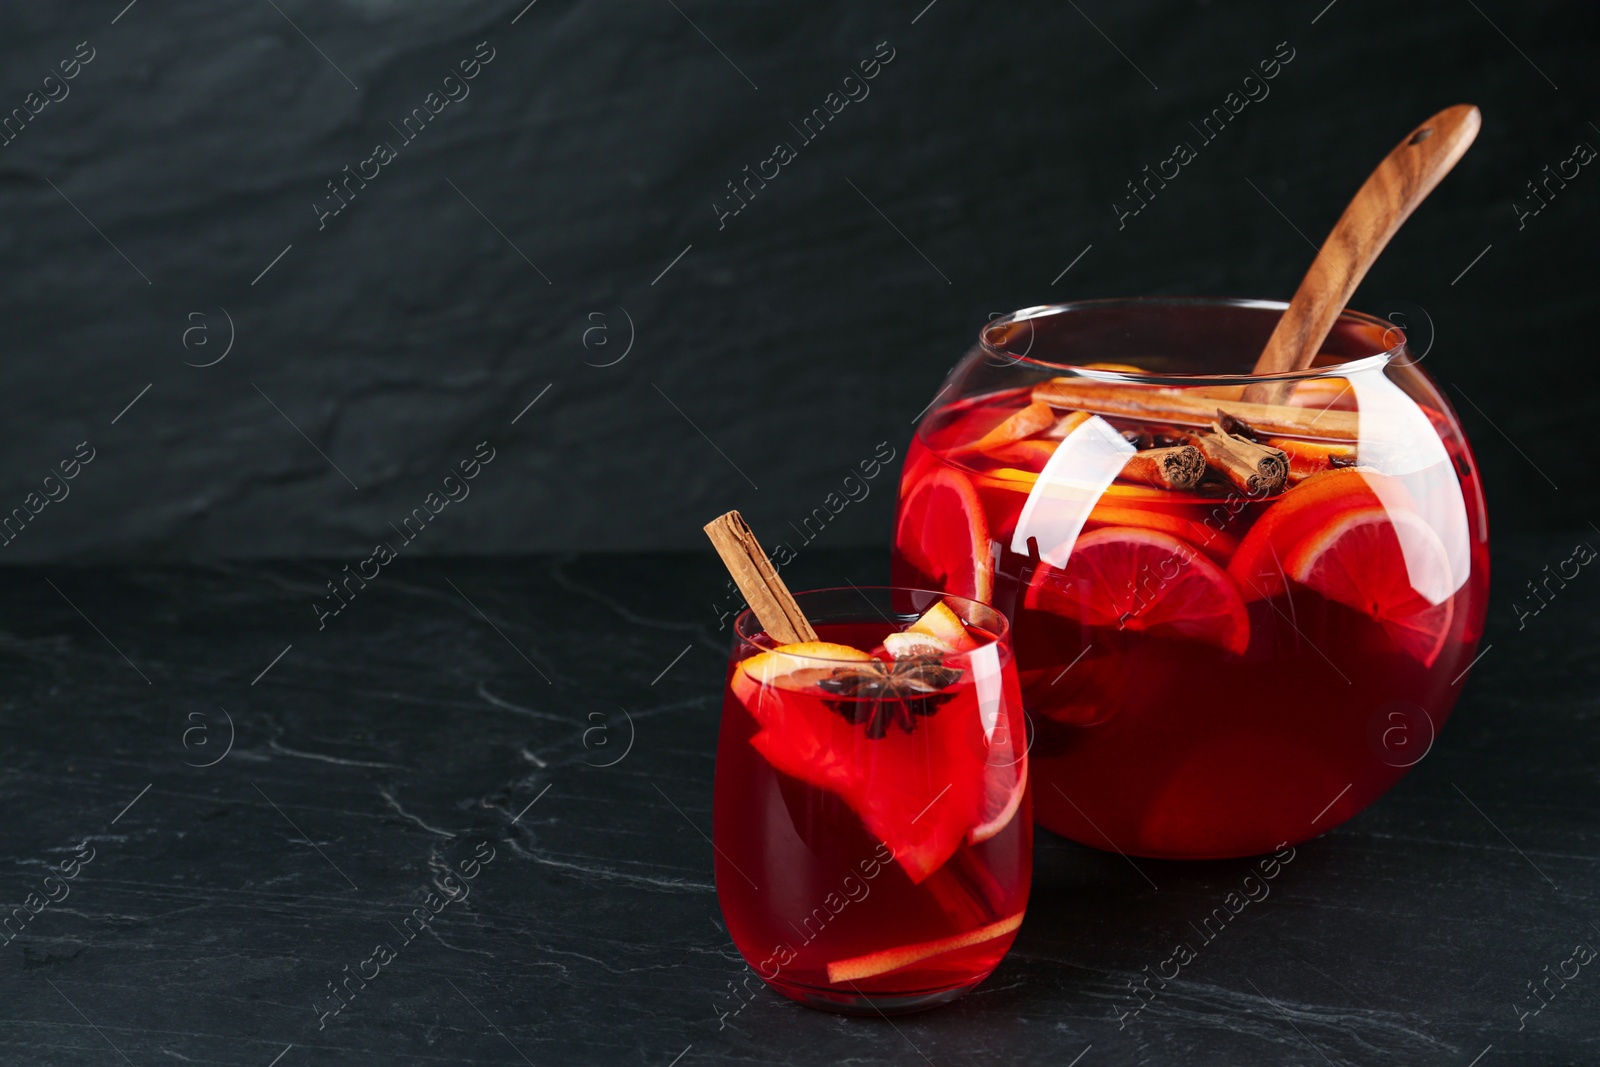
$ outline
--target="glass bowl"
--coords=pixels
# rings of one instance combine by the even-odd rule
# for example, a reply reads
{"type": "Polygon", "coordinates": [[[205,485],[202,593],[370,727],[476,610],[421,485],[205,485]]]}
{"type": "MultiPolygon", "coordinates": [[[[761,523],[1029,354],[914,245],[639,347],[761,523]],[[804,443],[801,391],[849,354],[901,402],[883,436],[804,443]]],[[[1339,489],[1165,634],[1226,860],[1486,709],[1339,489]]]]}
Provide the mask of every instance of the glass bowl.
{"type": "Polygon", "coordinates": [[[1219,858],[1257,854],[1318,835],[1367,808],[1427,753],[1459,694],[1482,633],[1488,586],[1487,522],[1476,463],[1454,412],[1388,321],[1351,311],[1342,314],[1311,370],[1253,378],[1250,373],[1285,304],[1221,299],[1112,299],[1024,309],[986,325],[919,423],[902,472],[892,580],[991,602],[1011,619],[1024,704],[1035,726],[1036,820],[1049,829],[1096,848],[1162,858],[1219,858]]]}

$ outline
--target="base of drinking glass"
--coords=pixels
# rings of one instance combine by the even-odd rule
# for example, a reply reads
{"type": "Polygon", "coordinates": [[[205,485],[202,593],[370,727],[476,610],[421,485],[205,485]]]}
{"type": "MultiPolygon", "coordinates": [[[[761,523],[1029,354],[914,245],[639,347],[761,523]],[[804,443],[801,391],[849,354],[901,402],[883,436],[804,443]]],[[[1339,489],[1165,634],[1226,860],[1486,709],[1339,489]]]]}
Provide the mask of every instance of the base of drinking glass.
{"type": "Polygon", "coordinates": [[[960,984],[931,990],[920,990],[901,993],[841,993],[836,990],[777,980],[767,983],[777,992],[809,1007],[841,1014],[870,1016],[907,1014],[927,1010],[953,1001],[975,988],[988,976],[984,975],[960,984]]]}

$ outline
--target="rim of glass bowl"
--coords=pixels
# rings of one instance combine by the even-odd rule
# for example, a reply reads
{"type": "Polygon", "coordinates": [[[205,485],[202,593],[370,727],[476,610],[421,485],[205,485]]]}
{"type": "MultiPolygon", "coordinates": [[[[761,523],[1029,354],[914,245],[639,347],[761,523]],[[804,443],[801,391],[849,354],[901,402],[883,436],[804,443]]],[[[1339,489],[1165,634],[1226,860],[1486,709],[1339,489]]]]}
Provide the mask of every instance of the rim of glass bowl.
{"type": "MultiPolygon", "coordinates": [[[[1010,624],[1003,612],[981,601],[920,587],[881,585],[853,586],[826,587],[801,591],[793,594],[797,602],[803,607],[807,598],[825,594],[837,594],[843,599],[853,596],[862,604],[859,611],[853,613],[848,621],[869,621],[883,617],[876,604],[862,594],[881,592],[923,594],[928,597],[928,604],[952,600],[964,605],[976,606],[995,620],[995,627],[984,626],[994,635],[970,649],[965,649],[950,655],[965,657],[992,646],[1002,646],[1009,640],[1010,624]]],[[[756,643],[755,637],[766,633],[748,605],[735,618],[733,628],[736,656],[743,660],[743,652],[762,653],[773,649],[756,643]],[[747,632],[752,625],[757,629],[755,635],[747,632]]],[[[862,661],[803,654],[787,653],[801,659],[823,663],[849,664],[862,661]]],[[[964,624],[970,625],[971,613],[957,610],[964,624]]],[[[823,619],[824,624],[830,621],[847,621],[840,619],[823,619]]]]}
{"type": "Polygon", "coordinates": [[[1240,384],[1305,380],[1381,368],[1405,353],[1405,330],[1377,316],[1346,308],[1337,319],[1381,328],[1385,339],[1395,335],[1400,339],[1392,347],[1364,356],[1353,357],[1337,364],[1269,374],[1146,374],[1091,368],[1014,353],[990,342],[991,333],[1013,324],[1079,310],[1112,308],[1149,309],[1164,307],[1223,307],[1283,311],[1287,309],[1288,302],[1238,298],[1186,297],[1118,297],[1081,300],[1022,308],[986,323],[979,333],[979,345],[988,356],[1015,364],[1028,365],[1099,381],[1165,385],[1240,384]]]}

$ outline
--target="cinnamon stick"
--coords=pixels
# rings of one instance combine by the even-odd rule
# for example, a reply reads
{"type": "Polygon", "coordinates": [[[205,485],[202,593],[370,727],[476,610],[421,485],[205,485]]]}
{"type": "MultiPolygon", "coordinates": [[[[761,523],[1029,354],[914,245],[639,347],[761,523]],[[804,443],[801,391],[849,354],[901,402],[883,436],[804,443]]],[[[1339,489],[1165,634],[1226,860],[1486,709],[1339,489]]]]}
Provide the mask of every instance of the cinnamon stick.
{"type": "Polygon", "coordinates": [[[1282,450],[1257,444],[1242,437],[1227,433],[1217,422],[1212,421],[1210,433],[1195,435],[1192,440],[1210,466],[1226,477],[1237,489],[1254,495],[1275,493],[1282,488],[1288,473],[1288,459],[1282,450]]]}
{"type": "Polygon", "coordinates": [[[1144,449],[1129,457],[1121,472],[1121,476],[1167,489],[1187,489],[1193,487],[1205,473],[1207,465],[1202,452],[1194,445],[1182,445],[1174,447],[1144,449]]]}
{"type": "Polygon", "coordinates": [[[1304,408],[1285,404],[1263,404],[1205,396],[1197,391],[1060,377],[1033,386],[1032,398],[1058,409],[1079,409],[1112,416],[1206,428],[1221,411],[1246,422],[1258,432],[1278,436],[1299,436],[1352,441],[1359,437],[1359,417],[1357,412],[1333,409],[1304,408]]]}
{"type": "Polygon", "coordinates": [[[742,516],[735,509],[706,524],[704,529],[748,604],[766,632],[781,644],[818,640],[818,637],[742,516]]]}
{"type": "Polygon", "coordinates": [[[1240,437],[1255,443],[1261,443],[1259,435],[1243,420],[1218,408],[1216,421],[1223,431],[1230,435],[1240,437]]]}

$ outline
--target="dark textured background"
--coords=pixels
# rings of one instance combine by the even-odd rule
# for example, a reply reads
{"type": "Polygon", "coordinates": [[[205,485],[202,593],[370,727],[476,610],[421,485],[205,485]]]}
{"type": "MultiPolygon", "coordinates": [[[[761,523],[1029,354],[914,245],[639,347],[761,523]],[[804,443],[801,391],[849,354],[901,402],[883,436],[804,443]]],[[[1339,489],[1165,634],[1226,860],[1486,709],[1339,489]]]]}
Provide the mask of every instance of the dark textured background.
{"type": "MultiPolygon", "coordinates": [[[[1299,848],[1265,899],[1249,906],[1141,1013],[1133,989],[1239,885],[1256,861],[1132,861],[1039,832],[1029,911],[1012,951],[978,990],[952,1005],[889,1022],[814,1012],[765,989],[728,940],[712,883],[713,761],[727,638],[694,600],[721,570],[709,553],[414,561],[378,582],[322,633],[305,610],[332,568],[311,562],[0,569],[0,595],[16,619],[0,636],[0,813],[0,915],[6,915],[85,839],[97,853],[60,905],[50,905],[0,950],[0,1063],[8,1067],[569,1067],[929,1067],[1593,1067],[1600,1059],[1600,961],[1563,986],[1550,978],[1581,944],[1600,947],[1600,734],[1595,730],[1600,604],[1591,574],[1520,630],[1508,609],[1490,615],[1483,658],[1429,754],[1378,805],[1299,848]],[[497,851],[465,900],[438,915],[432,935],[403,946],[396,925],[481,840],[497,851]],[[355,971],[380,939],[400,955],[350,1006],[319,1028],[331,982],[355,971]]],[[[882,580],[881,552],[817,550],[794,561],[797,584],[882,580]]],[[[1568,551],[1562,534],[1502,537],[1497,595],[1568,551]]]]}
{"type": "MultiPolygon", "coordinates": [[[[0,377],[0,510],[15,507],[85,438],[97,460],[6,549],[6,559],[364,554],[482,439],[493,437],[499,458],[411,551],[424,553],[700,546],[699,524],[730,505],[772,530],[807,513],[883,440],[903,452],[912,419],[989,313],[1089,295],[1177,293],[1286,297],[1346,199],[1397,137],[1439,107],[1470,100],[1486,117],[1477,146],[1405,229],[1357,296],[1364,310],[1408,308],[1437,334],[1428,364],[1449,388],[1479,449],[1497,527],[1580,527],[1596,480],[1569,439],[1597,407],[1587,356],[1597,225],[1592,165],[1519,232],[1512,202],[1581,140],[1594,145],[1596,10],[1580,3],[1109,4],[779,4],[696,0],[602,3],[525,3],[261,0],[11,5],[0,29],[0,114],[18,105],[83,40],[95,59],[0,155],[0,311],[7,351],[0,377]],[[1283,40],[1295,59],[1146,211],[1119,230],[1111,205],[1144,164],[1154,164],[1283,40]],[[321,233],[312,202],[485,39],[495,61],[321,233]],[[896,58],[749,207],[719,230],[713,203],[883,40],[896,58]]],[[[832,546],[885,542],[893,497],[891,473],[824,534],[832,546]]]]}
{"type": "MultiPolygon", "coordinates": [[[[1576,1065],[1596,1062],[1594,972],[1520,1028],[1526,987],[1596,923],[1595,596],[1579,583],[1525,620],[1520,585],[1565,557],[1597,488],[1580,436],[1598,396],[1587,368],[1597,223],[1592,165],[1520,232],[1512,203],[1581,139],[1598,147],[1593,6],[1481,0],[1267,4],[765,4],[716,1],[83,0],[0,10],[0,119],[86,40],[96,57],[0,154],[1,516],[87,440],[96,458],[1,551],[0,562],[130,560],[110,567],[0,568],[0,900],[10,909],[74,840],[92,839],[100,858],[0,959],[0,1063],[402,1064],[812,1062],[1576,1065]],[[817,1014],[762,993],[723,1026],[733,984],[748,977],[721,929],[711,879],[712,736],[726,641],[706,604],[722,582],[698,526],[733,505],[776,541],[886,441],[902,455],[912,420],[987,316],[1037,302],[1140,292],[1286,297],[1350,193],[1405,130],[1460,100],[1483,107],[1480,142],[1393,244],[1356,303],[1416,321],[1477,445],[1495,515],[1497,595],[1480,664],[1435,752],[1380,805],[1314,843],[1261,906],[1125,1032],[1126,986],[1241,875],[1243,864],[1129,864],[1041,833],[1034,903],[1016,948],[985,988],[951,1008],[886,1025],[817,1014]],[[501,851],[478,891],[353,1009],[320,1031],[313,1005],[454,846],[483,837],[501,851]],[[308,607],[487,438],[497,457],[383,577],[322,631],[308,607]],[[1152,205],[1119,231],[1111,203],[1284,40],[1296,58],[1152,205]],[[496,59],[321,233],[311,205],[483,40],[496,59]],[[749,207],[719,231],[713,203],[884,40],[896,58],[749,207]],[[698,553],[413,560],[410,555],[679,547],[698,553]],[[334,561],[236,564],[216,557],[311,556],[334,561]]],[[[794,563],[796,586],[882,579],[895,472],[891,467],[794,563]]]]}

